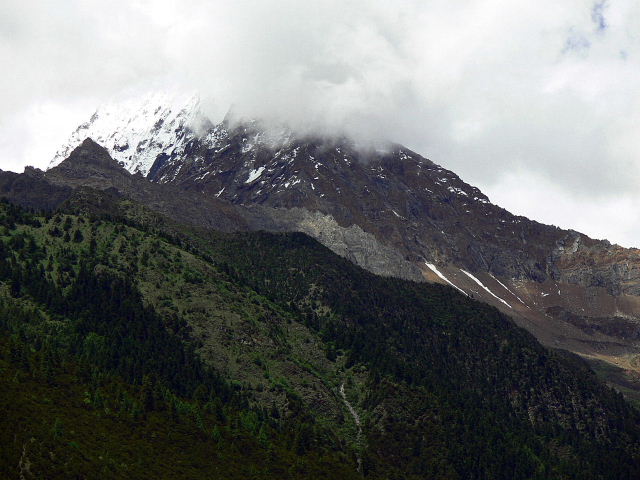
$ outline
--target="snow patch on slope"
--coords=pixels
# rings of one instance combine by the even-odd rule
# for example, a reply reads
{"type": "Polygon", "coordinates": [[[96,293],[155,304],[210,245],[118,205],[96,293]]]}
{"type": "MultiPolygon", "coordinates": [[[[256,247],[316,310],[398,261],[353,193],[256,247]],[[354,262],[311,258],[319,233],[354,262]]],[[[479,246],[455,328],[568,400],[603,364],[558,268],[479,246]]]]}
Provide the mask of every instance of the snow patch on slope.
{"type": "Polygon", "coordinates": [[[256,169],[252,169],[249,173],[249,176],[245,182],[247,184],[248,184],[254,181],[261,176],[266,167],[262,166],[256,169]]]}
{"type": "Polygon", "coordinates": [[[478,279],[475,276],[468,272],[462,269],[460,269],[462,273],[463,273],[473,280],[481,287],[491,295],[504,304],[510,308],[513,308],[506,301],[496,295],[478,279]]]}
{"type": "Polygon", "coordinates": [[[489,276],[495,280],[498,283],[521,303],[529,308],[523,300],[498,279],[490,273],[489,272],[489,276]]]}
{"type": "Polygon", "coordinates": [[[440,278],[450,285],[451,286],[456,289],[462,293],[466,296],[468,296],[468,294],[460,288],[458,287],[449,280],[437,269],[435,265],[427,262],[425,262],[425,265],[431,270],[440,278]]]}

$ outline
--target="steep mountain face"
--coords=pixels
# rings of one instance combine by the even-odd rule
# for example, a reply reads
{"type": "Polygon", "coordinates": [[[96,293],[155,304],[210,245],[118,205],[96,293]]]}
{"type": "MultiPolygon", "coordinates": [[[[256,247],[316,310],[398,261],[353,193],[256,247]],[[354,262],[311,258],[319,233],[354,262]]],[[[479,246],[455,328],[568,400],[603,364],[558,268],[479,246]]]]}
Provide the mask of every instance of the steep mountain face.
{"type": "Polygon", "coordinates": [[[189,191],[175,185],[152,183],[140,174],[132,175],[125,169],[109,158],[108,151],[88,138],[71,153],[65,161],[45,172],[30,168],[21,175],[0,171],[0,187],[4,196],[25,206],[50,209],[58,206],[72,195],[75,188],[88,187],[104,190],[117,197],[131,199],[179,222],[222,231],[249,230],[301,231],[320,238],[336,252],[374,272],[421,279],[421,270],[406,261],[398,251],[383,244],[372,235],[356,225],[341,227],[331,216],[301,208],[284,210],[260,205],[246,205],[232,204],[213,195],[206,195],[198,191],[189,191]],[[41,195],[41,191],[47,191],[49,195],[41,195]]]}
{"type": "MultiPolygon", "coordinates": [[[[256,121],[225,121],[215,126],[202,116],[196,100],[164,103],[161,97],[152,103],[145,99],[141,105],[114,106],[99,110],[89,123],[80,127],[61,151],[66,153],[86,135],[93,135],[124,168],[118,174],[85,174],[87,169],[76,161],[69,172],[63,164],[46,172],[43,176],[61,187],[85,185],[114,189],[167,215],[197,225],[222,229],[304,231],[335,251],[375,273],[448,284],[462,292],[498,307],[536,335],[545,344],[575,351],[589,358],[605,360],[630,370],[636,370],[640,311],[640,253],[586,237],[579,233],[544,225],[512,214],[490,202],[477,188],[470,186],[452,172],[397,144],[382,150],[366,150],[345,139],[299,137],[286,128],[266,128],[256,121]],[[74,177],[73,172],[83,171],[84,179],[74,177]]],[[[54,164],[65,154],[58,154],[54,164]]],[[[624,381],[634,383],[634,376],[624,381]]]]}
{"type": "Polygon", "coordinates": [[[80,188],[55,212],[33,214],[4,201],[0,202],[0,403],[0,477],[5,478],[124,478],[389,479],[636,479],[640,473],[638,411],[626,403],[620,394],[601,384],[578,357],[548,350],[498,310],[446,287],[372,275],[301,233],[238,232],[224,233],[174,224],[143,206],[90,188],[80,188]]]}

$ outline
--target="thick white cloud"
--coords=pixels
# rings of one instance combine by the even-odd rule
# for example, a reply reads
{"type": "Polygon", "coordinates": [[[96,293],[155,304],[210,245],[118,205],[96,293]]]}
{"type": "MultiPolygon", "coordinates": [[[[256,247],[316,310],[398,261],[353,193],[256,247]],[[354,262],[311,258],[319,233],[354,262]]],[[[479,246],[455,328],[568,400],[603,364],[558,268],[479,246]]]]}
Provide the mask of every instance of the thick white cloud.
{"type": "Polygon", "coordinates": [[[329,132],[344,131],[363,140],[391,140],[401,142],[460,174],[466,181],[478,185],[496,201],[518,213],[628,245],[640,246],[640,220],[635,213],[640,200],[636,185],[640,170],[640,4],[632,0],[577,0],[529,2],[522,0],[426,1],[328,0],[110,1],[3,1],[0,7],[0,63],[11,66],[0,79],[0,168],[18,169],[26,163],[45,165],[64,138],[97,104],[127,89],[154,88],[169,81],[212,98],[211,115],[219,118],[232,102],[241,113],[287,121],[295,127],[329,132]]]}

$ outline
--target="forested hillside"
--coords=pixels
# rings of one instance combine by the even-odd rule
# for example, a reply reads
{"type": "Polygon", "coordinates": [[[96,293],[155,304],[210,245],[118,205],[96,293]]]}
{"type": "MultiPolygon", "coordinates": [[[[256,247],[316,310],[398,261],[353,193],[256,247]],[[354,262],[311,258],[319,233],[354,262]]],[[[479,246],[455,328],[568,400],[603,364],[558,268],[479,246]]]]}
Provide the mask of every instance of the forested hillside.
{"type": "Polygon", "coordinates": [[[0,205],[0,409],[0,470],[6,478],[352,478],[515,478],[631,479],[640,476],[638,413],[617,393],[600,383],[578,358],[544,349],[535,339],[494,308],[462,296],[450,288],[380,277],[358,268],[303,234],[221,233],[190,230],[171,223],[137,205],[85,191],[55,213],[27,212],[6,202],[0,205]]]}

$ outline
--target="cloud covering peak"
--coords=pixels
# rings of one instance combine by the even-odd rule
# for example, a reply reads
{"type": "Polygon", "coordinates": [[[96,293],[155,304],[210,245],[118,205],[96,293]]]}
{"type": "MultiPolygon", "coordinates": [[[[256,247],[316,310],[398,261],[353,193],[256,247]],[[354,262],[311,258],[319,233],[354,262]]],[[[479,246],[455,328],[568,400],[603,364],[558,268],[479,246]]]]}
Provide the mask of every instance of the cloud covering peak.
{"type": "Polygon", "coordinates": [[[311,0],[123,1],[105,2],[72,0],[63,4],[39,0],[29,3],[6,0],[0,8],[0,59],[12,72],[0,78],[0,168],[18,168],[26,163],[45,165],[73,129],[101,103],[116,95],[167,87],[199,92],[213,121],[219,120],[232,103],[239,114],[291,124],[293,128],[323,133],[346,133],[361,141],[394,140],[411,148],[459,173],[506,207],[540,220],[571,227],[627,244],[640,245],[640,225],[635,214],[640,204],[636,188],[640,167],[640,142],[636,141],[640,118],[640,5],[630,0],[506,1],[502,0],[444,1],[311,0]],[[629,215],[630,220],[623,226],[597,212],[603,204],[629,215]],[[585,210],[583,221],[571,212],[577,207],[585,210]],[[532,185],[527,191],[513,185],[532,185]]]}

